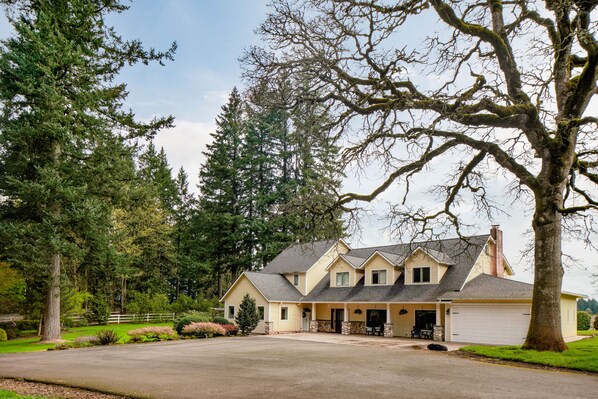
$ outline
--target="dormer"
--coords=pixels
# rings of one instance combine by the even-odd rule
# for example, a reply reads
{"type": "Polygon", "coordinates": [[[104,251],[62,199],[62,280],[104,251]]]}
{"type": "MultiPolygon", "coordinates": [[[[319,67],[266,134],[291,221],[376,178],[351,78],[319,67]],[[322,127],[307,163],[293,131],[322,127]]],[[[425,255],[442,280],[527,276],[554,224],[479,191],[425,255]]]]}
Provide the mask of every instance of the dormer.
{"type": "Polygon", "coordinates": [[[400,262],[400,256],[380,251],[376,251],[363,262],[361,267],[363,270],[365,275],[364,286],[393,285],[401,274],[402,269],[399,264],[400,262]]]}
{"type": "Polygon", "coordinates": [[[443,252],[422,247],[418,247],[408,255],[402,263],[404,267],[406,285],[415,285],[438,284],[446,272],[454,263],[450,257],[443,252]]]}
{"type": "Polygon", "coordinates": [[[360,267],[365,259],[347,255],[345,254],[339,254],[335,260],[326,268],[330,277],[330,287],[353,287],[363,276],[363,271],[360,267]]]}

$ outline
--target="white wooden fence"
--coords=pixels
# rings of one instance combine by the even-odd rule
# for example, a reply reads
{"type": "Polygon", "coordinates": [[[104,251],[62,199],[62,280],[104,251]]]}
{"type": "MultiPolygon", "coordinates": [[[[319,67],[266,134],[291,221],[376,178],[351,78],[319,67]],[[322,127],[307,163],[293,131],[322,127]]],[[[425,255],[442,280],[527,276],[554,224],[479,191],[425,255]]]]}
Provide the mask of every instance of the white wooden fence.
{"type": "Polygon", "coordinates": [[[160,313],[138,314],[129,314],[111,313],[108,319],[108,324],[134,323],[137,322],[161,322],[174,321],[175,317],[175,313],[160,313]]]}

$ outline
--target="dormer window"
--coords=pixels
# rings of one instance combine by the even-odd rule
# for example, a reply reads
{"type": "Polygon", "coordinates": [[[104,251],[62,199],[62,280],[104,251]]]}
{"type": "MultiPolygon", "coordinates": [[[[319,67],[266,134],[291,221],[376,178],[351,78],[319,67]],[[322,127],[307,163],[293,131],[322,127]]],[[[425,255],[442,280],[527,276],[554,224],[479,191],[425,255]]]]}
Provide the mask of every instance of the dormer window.
{"type": "Polygon", "coordinates": [[[349,286],[349,272],[337,272],[336,275],[336,286],[349,286]]]}
{"type": "Polygon", "coordinates": [[[373,270],[372,273],[372,285],[385,284],[387,283],[387,274],[386,270],[373,270]]]}
{"type": "Polygon", "coordinates": [[[413,283],[429,283],[430,281],[430,267],[417,267],[413,268],[413,283]]]}
{"type": "Polygon", "coordinates": [[[298,286],[299,284],[299,276],[298,274],[294,274],[293,277],[293,282],[294,286],[298,286]]]}

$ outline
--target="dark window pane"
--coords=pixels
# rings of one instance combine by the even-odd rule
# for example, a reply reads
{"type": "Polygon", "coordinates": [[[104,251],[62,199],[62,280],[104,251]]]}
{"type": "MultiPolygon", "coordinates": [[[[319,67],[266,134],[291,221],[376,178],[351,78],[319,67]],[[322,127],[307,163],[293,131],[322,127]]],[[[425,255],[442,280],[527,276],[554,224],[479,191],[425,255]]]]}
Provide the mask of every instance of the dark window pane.
{"type": "Polygon", "coordinates": [[[423,268],[422,271],[423,273],[422,282],[430,282],[430,268],[423,268]]]}
{"type": "Polygon", "coordinates": [[[413,270],[414,274],[413,277],[413,281],[414,283],[418,283],[421,282],[421,269],[419,268],[414,268],[413,270]]]}

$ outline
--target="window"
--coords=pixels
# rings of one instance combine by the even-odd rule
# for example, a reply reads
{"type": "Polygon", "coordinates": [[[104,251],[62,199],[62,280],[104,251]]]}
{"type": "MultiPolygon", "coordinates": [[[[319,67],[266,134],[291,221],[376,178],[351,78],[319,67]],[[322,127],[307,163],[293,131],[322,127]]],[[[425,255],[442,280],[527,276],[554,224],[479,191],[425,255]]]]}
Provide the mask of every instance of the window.
{"type": "Polygon", "coordinates": [[[373,270],[372,273],[372,283],[373,285],[378,284],[386,284],[387,281],[386,270],[373,270]]]}
{"type": "Polygon", "coordinates": [[[231,304],[228,308],[228,318],[230,319],[234,319],[235,315],[235,307],[232,305],[231,304]]]}
{"type": "Polygon", "coordinates": [[[299,276],[298,274],[294,274],[293,279],[293,284],[296,286],[300,285],[299,284],[299,276]]]}
{"type": "Polygon", "coordinates": [[[288,320],[288,307],[281,307],[281,320],[288,320]]]}
{"type": "Polygon", "coordinates": [[[337,272],[336,275],[336,286],[349,286],[349,272],[337,272]]]}
{"type": "Polygon", "coordinates": [[[259,306],[257,307],[258,311],[259,319],[262,320],[264,320],[264,306],[259,306]]]}
{"type": "Polygon", "coordinates": [[[430,267],[416,267],[418,268],[413,268],[413,283],[429,283],[430,281],[430,267]]]}

